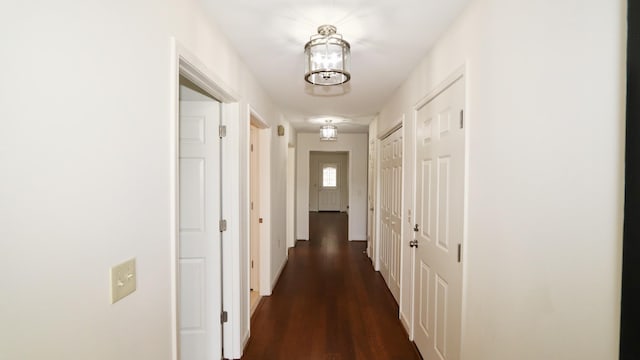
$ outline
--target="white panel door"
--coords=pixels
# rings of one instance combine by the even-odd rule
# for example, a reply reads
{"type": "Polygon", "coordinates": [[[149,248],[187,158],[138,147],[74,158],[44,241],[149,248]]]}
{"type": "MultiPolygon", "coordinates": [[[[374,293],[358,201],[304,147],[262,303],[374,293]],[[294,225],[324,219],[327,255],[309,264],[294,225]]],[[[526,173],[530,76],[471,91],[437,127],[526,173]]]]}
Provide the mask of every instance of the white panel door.
{"type": "Polygon", "coordinates": [[[462,286],[462,266],[460,262],[459,253],[463,238],[464,204],[464,182],[465,160],[464,150],[465,134],[461,119],[464,105],[464,80],[460,79],[418,110],[416,121],[416,218],[418,229],[415,233],[418,244],[416,252],[414,294],[414,340],[424,359],[458,360],[460,356],[462,286]]]}
{"type": "Polygon", "coordinates": [[[380,264],[381,272],[396,301],[399,301],[400,287],[400,263],[402,212],[402,158],[403,152],[402,129],[399,129],[382,141],[381,146],[382,150],[381,169],[381,186],[382,190],[380,256],[380,264]]]}
{"type": "Polygon", "coordinates": [[[180,184],[179,195],[180,199],[179,278],[179,304],[180,360],[201,360],[220,359],[222,355],[220,316],[221,310],[220,235],[218,227],[220,203],[219,139],[217,134],[220,112],[220,103],[213,101],[180,101],[180,184]]]}
{"type": "Polygon", "coordinates": [[[340,189],[340,167],[338,163],[320,163],[319,176],[320,174],[320,187],[318,195],[318,205],[319,211],[340,211],[341,200],[340,189]]]}

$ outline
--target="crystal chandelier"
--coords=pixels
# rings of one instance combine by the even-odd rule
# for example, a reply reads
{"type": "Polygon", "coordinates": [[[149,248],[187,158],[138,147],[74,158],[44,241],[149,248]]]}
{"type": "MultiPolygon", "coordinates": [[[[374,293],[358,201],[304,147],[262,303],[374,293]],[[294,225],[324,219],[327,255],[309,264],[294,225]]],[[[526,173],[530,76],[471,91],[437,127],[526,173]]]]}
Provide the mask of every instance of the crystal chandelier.
{"type": "Polygon", "coordinates": [[[322,126],[320,129],[320,140],[323,141],[336,141],[337,139],[337,128],[336,126],[331,124],[332,123],[326,123],[328,124],[322,126]]]}
{"type": "Polygon", "coordinates": [[[348,42],[343,40],[342,35],[336,33],[337,29],[332,25],[323,25],[317,28],[318,34],[311,36],[310,41],[305,44],[305,80],[309,83],[315,85],[328,86],[344,84],[350,80],[350,46],[348,42]]]}

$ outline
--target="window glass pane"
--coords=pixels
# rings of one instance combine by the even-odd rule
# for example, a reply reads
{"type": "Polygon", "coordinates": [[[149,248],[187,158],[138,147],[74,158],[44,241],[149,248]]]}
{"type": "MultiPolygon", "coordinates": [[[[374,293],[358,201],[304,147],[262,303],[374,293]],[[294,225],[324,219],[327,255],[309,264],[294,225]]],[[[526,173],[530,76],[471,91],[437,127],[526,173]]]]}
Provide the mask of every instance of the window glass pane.
{"type": "Polygon", "coordinates": [[[336,187],[337,185],[337,171],[336,167],[332,166],[324,166],[323,169],[323,187],[336,187]]]}

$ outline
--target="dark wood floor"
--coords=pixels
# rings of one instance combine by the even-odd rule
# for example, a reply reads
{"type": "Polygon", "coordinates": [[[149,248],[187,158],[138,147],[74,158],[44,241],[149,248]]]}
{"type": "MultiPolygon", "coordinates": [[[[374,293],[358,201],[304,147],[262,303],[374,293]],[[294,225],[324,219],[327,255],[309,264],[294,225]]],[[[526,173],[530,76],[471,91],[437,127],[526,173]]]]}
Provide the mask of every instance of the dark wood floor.
{"type": "Polygon", "coordinates": [[[276,360],[280,359],[297,360],[395,359],[402,360],[421,359],[398,319],[398,308],[382,277],[374,271],[365,253],[366,242],[347,242],[347,215],[340,213],[310,213],[310,241],[298,241],[295,248],[291,250],[288,262],[271,297],[263,298],[252,319],[251,326],[251,336],[242,359],[276,360]]]}

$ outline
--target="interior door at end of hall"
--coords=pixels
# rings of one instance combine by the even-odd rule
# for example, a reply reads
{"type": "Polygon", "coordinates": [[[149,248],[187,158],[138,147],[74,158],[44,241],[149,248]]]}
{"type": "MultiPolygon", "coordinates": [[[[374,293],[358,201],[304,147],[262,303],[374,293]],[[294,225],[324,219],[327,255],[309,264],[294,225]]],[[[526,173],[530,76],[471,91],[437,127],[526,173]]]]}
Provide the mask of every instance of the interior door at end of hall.
{"type": "Polygon", "coordinates": [[[382,152],[381,167],[382,206],[381,212],[380,266],[381,272],[396,301],[399,301],[400,289],[400,276],[402,209],[402,168],[403,148],[402,129],[399,129],[381,141],[382,152]]]}
{"type": "Polygon", "coordinates": [[[319,211],[340,211],[341,201],[340,186],[341,188],[340,179],[340,163],[320,163],[319,172],[320,179],[319,180],[320,185],[318,193],[318,207],[319,211]]]}
{"type": "Polygon", "coordinates": [[[220,217],[220,157],[219,138],[217,132],[220,117],[220,103],[215,100],[209,101],[180,101],[179,198],[180,219],[179,224],[179,314],[180,358],[186,360],[220,359],[222,355],[221,330],[219,318],[221,311],[221,269],[220,236],[218,229],[218,221],[220,217]]]}
{"type": "Polygon", "coordinates": [[[414,274],[414,340],[424,359],[460,360],[462,296],[462,265],[459,261],[463,237],[464,206],[465,146],[465,132],[463,118],[465,95],[464,78],[460,78],[417,111],[416,125],[416,221],[419,229],[415,233],[417,244],[414,274]]]}

